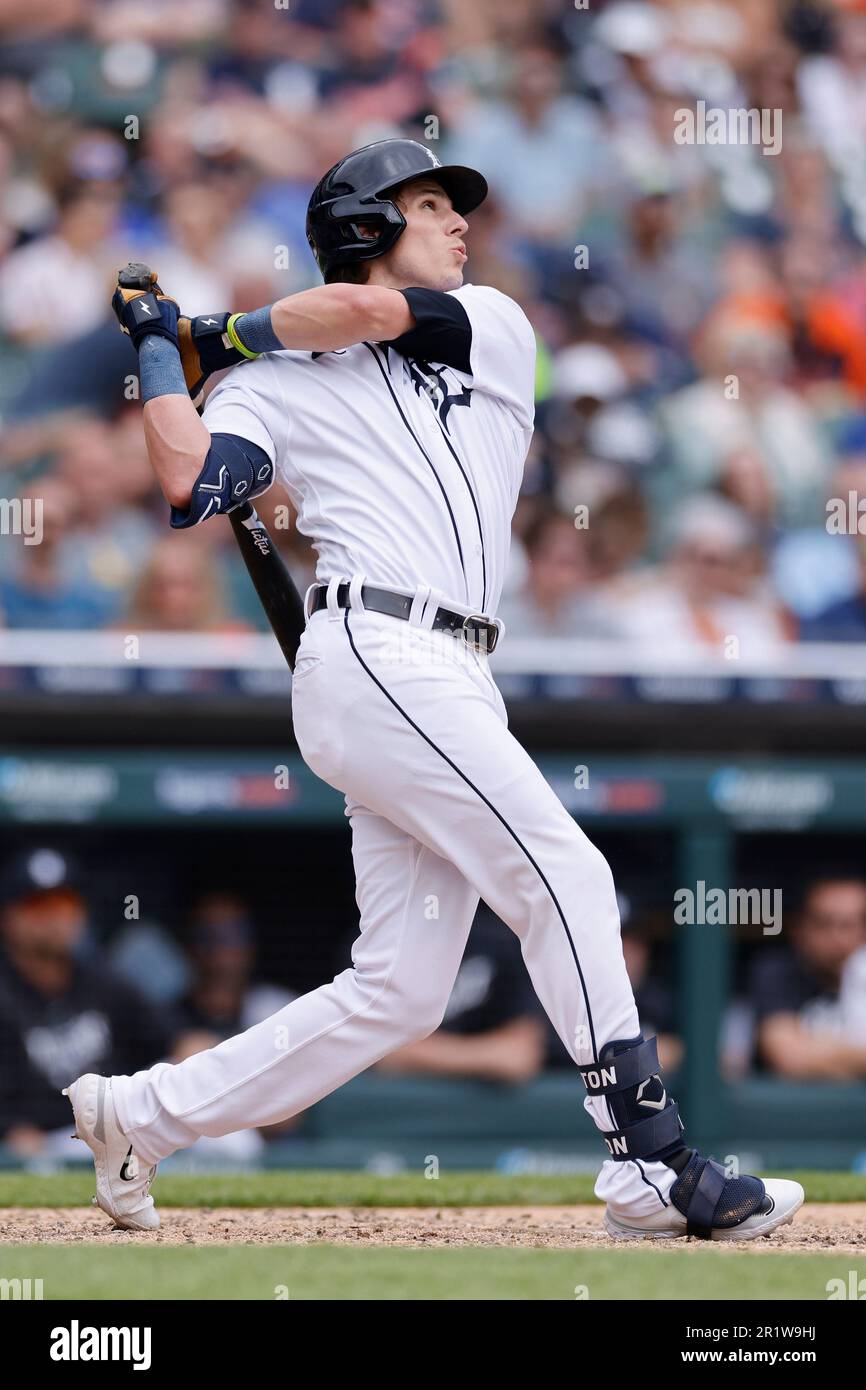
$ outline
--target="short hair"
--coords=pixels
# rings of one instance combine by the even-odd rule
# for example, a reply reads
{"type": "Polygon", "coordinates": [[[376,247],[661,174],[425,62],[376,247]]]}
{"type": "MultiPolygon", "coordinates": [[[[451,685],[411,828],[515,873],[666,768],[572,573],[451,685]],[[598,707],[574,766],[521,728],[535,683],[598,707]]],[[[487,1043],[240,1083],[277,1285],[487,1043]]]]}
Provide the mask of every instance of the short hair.
{"type": "Polygon", "coordinates": [[[367,284],[369,277],[369,262],[362,261],[343,265],[339,265],[331,268],[324,278],[326,284],[336,283],[367,284]]]}
{"type": "Polygon", "coordinates": [[[806,913],[814,897],[823,890],[837,884],[855,885],[866,893],[866,882],[860,873],[841,866],[822,871],[819,875],[802,883],[796,897],[796,913],[801,917],[806,913]]]}
{"type": "Polygon", "coordinates": [[[554,503],[546,502],[539,507],[523,534],[523,544],[525,552],[530,558],[544,546],[549,529],[563,524],[576,531],[573,518],[558,508],[554,503]]]}

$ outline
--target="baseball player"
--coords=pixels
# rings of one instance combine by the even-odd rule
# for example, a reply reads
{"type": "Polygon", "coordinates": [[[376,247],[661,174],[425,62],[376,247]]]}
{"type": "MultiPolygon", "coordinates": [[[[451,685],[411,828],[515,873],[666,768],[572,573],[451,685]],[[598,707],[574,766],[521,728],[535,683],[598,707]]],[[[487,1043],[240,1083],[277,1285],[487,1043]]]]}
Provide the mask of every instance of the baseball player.
{"type": "Polygon", "coordinates": [[[512,519],[533,427],[535,335],[520,306],[494,288],[463,284],[469,216],[487,194],[481,173],[444,165],[421,143],[393,138],[354,151],[323,176],[310,199],[306,233],[326,283],[246,315],[213,314],[189,322],[159,289],[117,291],[115,310],[139,351],[146,444],[176,527],[194,526],[259,494],[279,475],[319,556],[293,678],[292,711],[297,743],[308,767],[346,796],[361,922],[349,969],[255,1027],[175,1066],[164,1062],[130,1076],[84,1075],[68,1088],[78,1134],[95,1154],[97,1202],[121,1227],[146,1231],[160,1224],[149,1189],[158,1161],[199,1138],[277,1123],[305,1109],[394,1049],[434,1032],[443,1016],[480,896],[517,935],[535,990],[584,1081],[586,1107],[607,1150],[595,1188],[612,1237],[752,1238],[790,1221],[805,1195],[796,1182],[732,1176],[685,1144],[679,1111],[661,1076],[654,1038],[643,1039],[624,961],[612,872],[511,733],[487,660],[502,631],[495,616],[505,575],[512,519]],[[209,372],[237,363],[209,395],[201,418],[192,404],[209,372]]]}

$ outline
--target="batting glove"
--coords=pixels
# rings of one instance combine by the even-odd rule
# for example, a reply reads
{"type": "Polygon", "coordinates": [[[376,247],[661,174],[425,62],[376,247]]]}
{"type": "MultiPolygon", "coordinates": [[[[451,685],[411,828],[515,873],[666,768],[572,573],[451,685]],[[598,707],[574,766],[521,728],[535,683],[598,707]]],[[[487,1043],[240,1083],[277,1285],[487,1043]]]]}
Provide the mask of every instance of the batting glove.
{"type": "Polygon", "coordinates": [[[199,403],[205,382],[212,374],[258,356],[244,347],[234,332],[234,323],[241,315],[222,312],[204,315],[191,319],[182,316],[178,322],[179,349],[188,393],[195,404],[199,403]]]}
{"type": "Polygon", "coordinates": [[[164,294],[157,282],[156,273],[141,263],[130,263],[118,272],[118,285],[112,298],[112,308],[123,332],[128,333],[137,351],[144,337],[151,334],[165,337],[178,347],[178,324],[180,312],[177,302],[164,294]]]}

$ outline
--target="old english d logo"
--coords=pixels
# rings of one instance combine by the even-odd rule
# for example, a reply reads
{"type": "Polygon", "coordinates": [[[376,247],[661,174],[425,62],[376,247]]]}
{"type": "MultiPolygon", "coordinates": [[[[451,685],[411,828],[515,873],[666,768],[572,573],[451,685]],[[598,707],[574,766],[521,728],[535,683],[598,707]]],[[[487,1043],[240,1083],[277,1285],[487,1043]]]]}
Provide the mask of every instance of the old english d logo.
{"type": "Polygon", "coordinates": [[[461,384],[459,393],[448,394],[448,382],[443,369],[436,369],[426,362],[420,362],[420,367],[413,359],[406,359],[416,392],[420,395],[422,391],[428,395],[437,411],[443,428],[447,430],[447,416],[453,405],[470,406],[471,402],[472,388],[461,384]]]}

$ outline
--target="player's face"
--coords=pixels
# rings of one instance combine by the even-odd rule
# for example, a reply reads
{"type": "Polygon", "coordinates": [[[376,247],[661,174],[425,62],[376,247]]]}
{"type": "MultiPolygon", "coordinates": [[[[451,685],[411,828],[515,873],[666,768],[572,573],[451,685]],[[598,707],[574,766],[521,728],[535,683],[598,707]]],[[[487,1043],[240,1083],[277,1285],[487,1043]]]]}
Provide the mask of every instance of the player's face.
{"type": "Polygon", "coordinates": [[[403,186],[399,200],[407,225],[393,249],[379,260],[371,263],[371,282],[385,283],[394,288],[416,286],[444,291],[458,289],[463,283],[463,268],[467,259],[465,236],[468,229],[468,221],[453,209],[450,198],[434,180],[424,176],[403,186]]]}
{"type": "Polygon", "coordinates": [[[78,894],[66,889],[34,893],[11,904],[4,913],[3,928],[6,939],[13,948],[34,956],[67,958],[85,932],[87,918],[86,908],[78,894]]]}
{"type": "Polygon", "coordinates": [[[811,894],[800,920],[797,939],[799,950],[815,968],[832,974],[837,973],[852,954],[866,944],[866,892],[858,882],[847,883],[840,881],[823,885],[811,894]]]}

